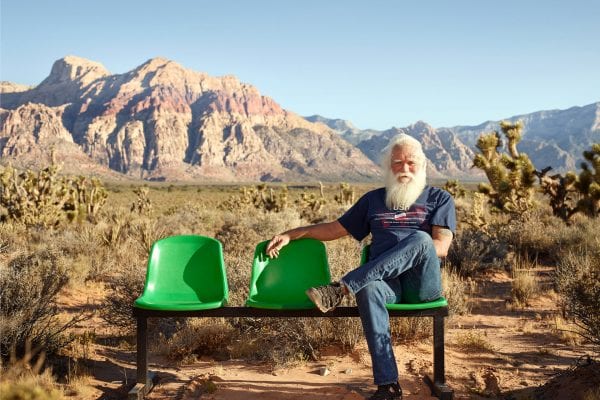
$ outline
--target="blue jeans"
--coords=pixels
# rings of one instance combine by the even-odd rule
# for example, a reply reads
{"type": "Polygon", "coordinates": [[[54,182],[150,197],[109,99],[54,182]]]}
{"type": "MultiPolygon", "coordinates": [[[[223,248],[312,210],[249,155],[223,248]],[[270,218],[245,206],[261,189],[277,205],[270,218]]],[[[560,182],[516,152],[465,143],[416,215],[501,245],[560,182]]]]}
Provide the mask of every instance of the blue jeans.
{"type": "Polygon", "coordinates": [[[341,280],[355,296],[372,361],[374,380],[376,386],[398,382],[398,371],[391,341],[389,317],[385,304],[394,302],[415,303],[435,300],[441,296],[441,287],[440,264],[430,235],[422,231],[415,231],[392,248],[373,260],[367,262],[344,276],[341,280]]]}

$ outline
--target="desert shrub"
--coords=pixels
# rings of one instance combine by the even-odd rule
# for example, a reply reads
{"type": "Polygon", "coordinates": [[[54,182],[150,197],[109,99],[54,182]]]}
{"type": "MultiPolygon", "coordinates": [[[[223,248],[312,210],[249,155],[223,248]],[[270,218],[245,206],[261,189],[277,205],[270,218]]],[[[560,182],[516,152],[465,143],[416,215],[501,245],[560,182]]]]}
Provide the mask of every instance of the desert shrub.
{"type": "Polygon", "coordinates": [[[175,205],[167,209],[158,219],[169,235],[182,234],[194,234],[213,237],[224,223],[224,216],[229,213],[208,206],[203,202],[194,202],[188,201],[181,205],[175,205]]]}
{"type": "Polygon", "coordinates": [[[468,296],[474,289],[472,281],[468,282],[451,268],[449,265],[445,265],[441,272],[442,274],[442,289],[444,297],[447,299],[448,303],[450,316],[455,315],[464,315],[470,313],[471,307],[469,303],[468,296]]]}
{"type": "Polygon", "coordinates": [[[574,251],[580,251],[600,245],[600,238],[597,234],[596,220],[580,215],[575,215],[572,219],[572,224],[568,225],[562,224],[558,218],[551,215],[548,209],[538,209],[531,212],[532,218],[524,221],[510,221],[496,230],[496,236],[518,255],[524,257],[529,257],[553,264],[560,262],[563,256],[574,251]]]}
{"type": "Polygon", "coordinates": [[[556,242],[556,252],[559,256],[558,261],[564,256],[572,252],[581,253],[600,248],[600,235],[598,235],[598,229],[597,220],[585,217],[581,215],[574,216],[572,225],[561,229],[561,233],[556,242]]]}
{"type": "Polygon", "coordinates": [[[327,344],[336,343],[347,349],[353,349],[361,335],[360,325],[349,325],[350,320],[335,321],[305,318],[283,319],[265,318],[213,320],[205,319],[192,319],[182,322],[178,330],[169,338],[162,337],[159,341],[160,348],[164,350],[169,358],[182,362],[192,361],[197,356],[207,355],[222,359],[235,358],[248,358],[268,362],[275,368],[289,366],[299,361],[316,360],[321,347],[327,344]]]}
{"type": "Polygon", "coordinates": [[[126,332],[132,332],[135,328],[136,321],[133,315],[133,303],[141,294],[143,290],[145,278],[145,274],[140,267],[131,266],[128,268],[122,268],[120,272],[110,278],[106,287],[110,290],[111,295],[107,296],[100,313],[101,317],[112,326],[123,329],[126,332]]]}
{"type": "Polygon", "coordinates": [[[404,318],[390,318],[390,329],[393,342],[410,342],[417,341],[428,338],[432,335],[433,324],[430,318],[408,317],[404,318]]]}
{"type": "Polygon", "coordinates": [[[62,400],[66,398],[58,389],[54,388],[52,382],[44,383],[40,382],[41,379],[30,377],[32,378],[22,378],[15,382],[5,381],[0,383],[0,392],[3,400],[62,400]]]}
{"type": "Polygon", "coordinates": [[[526,255],[536,258],[543,258],[552,261],[556,256],[556,245],[558,240],[564,233],[565,228],[556,218],[551,216],[546,210],[537,209],[531,212],[531,218],[523,221],[511,221],[503,226],[503,229],[498,232],[498,236],[506,243],[518,254],[525,256],[526,255]]]}
{"type": "Polygon", "coordinates": [[[152,244],[158,240],[168,236],[167,232],[163,224],[158,220],[147,218],[137,218],[130,222],[129,236],[136,245],[138,251],[137,254],[142,258],[149,254],[152,244]]]}
{"type": "Polygon", "coordinates": [[[260,318],[246,325],[244,320],[238,321],[242,334],[242,341],[252,340],[254,344],[250,348],[252,357],[269,362],[278,367],[289,365],[302,360],[316,360],[318,356],[318,349],[325,344],[332,342],[332,332],[331,321],[327,322],[308,318],[278,319],[270,318],[260,318]]]}
{"type": "Polygon", "coordinates": [[[506,245],[496,237],[474,228],[468,227],[457,233],[449,250],[447,260],[451,268],[459,274],[464,277],[472,276],[489,268],[501,266],[507,253],[506,245]]]}
{"type": "Polygon", "coordinates": [[[495,346],[489,340],[485,331],[481,331],[473,329],[458,333],[454,341],[457,346],[463,350],[468,351],[474,351],[495,352],[496,350],[495,346]]]}
{"type": "Polygon", "coordinates": [[[327,249],[328,261],[331,272],[332,280],[339,280],[343,275],[359,266],[361,254],[361,244],[349,236],[334,241],[326,242],[325,243],[327,249]]]}
{"type": "Polygon", "coordinates": [[[57,313],[56,296],[69,280],[66,266],[57,251],[50,248],[26,254],[17,255],[5,265],[1,265],[0,282],[0,321],[3,328],[0,340],[0,353],[3,359],[7,358],[12,348],[21,353],[25,348],[26,342],[30,341],[34,346],[43,348],[50,353],[54,352],[67,343],[62,333],[79,320],[75,319],[65,324],[60,324],[54,319],[57,313]]]}
{"type": "Polygon", "coordinates": [[[199,318],[185,320],[177,331],[170,337],[161,334],[158,343],[158,347],[171,359],[178,362],[182,362],[193,361],[196,355],[220,356],[215,352],[221,352],[225,349],[229,348],[234,341],[238,336],[235,330],[228,321],[223,319],[215,320],[199,318]]]}
{"type": "Polygon", "coordinates": [[[569,253],[558,264],[555,277],[558,291],[562,296],[562,306],[566,315],[572,318],[579,329],[580,334],[595,345],[600,353],[600,252],[597,247],[584,252],[569,253]]]}
{"type": "Polygon", "coordinates": [[[511,290],[511,302],[517,306],[522,307],[528,305],[530,300],[539,292],[539,288],[535,274],[531,269],[521,268],[516,268],[512,270],[512,278],[513,278],[511,290]]]}

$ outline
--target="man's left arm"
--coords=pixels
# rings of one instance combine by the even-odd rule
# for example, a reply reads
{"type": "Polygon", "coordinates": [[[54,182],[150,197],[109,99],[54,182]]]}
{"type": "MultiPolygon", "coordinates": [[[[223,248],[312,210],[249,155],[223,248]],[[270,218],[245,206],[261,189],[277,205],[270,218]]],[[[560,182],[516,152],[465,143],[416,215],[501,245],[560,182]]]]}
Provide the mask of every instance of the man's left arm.
{"type": "Polygon", "coordinates": [[[449,248],[453,238],[453,234],[451,230],[444,226],[432,225],[432,237],[434,246],[438,257],[443,257],[447,256],[449,248]]]}

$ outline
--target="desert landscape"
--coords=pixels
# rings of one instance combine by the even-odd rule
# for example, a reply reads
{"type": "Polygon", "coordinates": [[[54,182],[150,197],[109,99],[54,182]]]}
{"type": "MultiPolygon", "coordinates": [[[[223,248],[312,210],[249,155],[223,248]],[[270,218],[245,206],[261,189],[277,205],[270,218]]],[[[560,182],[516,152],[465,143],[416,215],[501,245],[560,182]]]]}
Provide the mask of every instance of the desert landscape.
{"type": "MultiPolygon", "coordinates": [[[[315,184],[203,185],[152,183],[137,185],[58,177],[59,166],[50,167],[37,174],[16,176],[8,166],[3,169],[3,200],[13,199],[0,226],[1,236],[3,354],[2,398],[123,399],[135,383],[135,326],[131,313],[133,301],[142,291],[149,248],[154,241],[171,235],[194,234],[217,238],[223,245],[232,305],[242,305],[247,295],[252,253],[256,244],[285,229],[302,224],[334,219],[375,184],[315,184]],[[88,196],[74,207],[65,199],[60,210],[47,209],[19,208],[10,190],[27,187],[27,176],[52,189],[76,184],[88,196]]],[[[531,207],[523,215],[494,211],[475,186],[454,182],[438,183],[454,194],[460,223],[457,236],[443,265],[444,292],[449,302],[451,314],[446,323],[446,378],[457,399],[598,399],[600,395],[598,360],[598,248],[597,219],[575,212],[567,223],[556,216],[541,193],[531,189],[531,207]]],[[[148,399],[362,399],[373,391],[369,357],[358,320],[320,321],[308,319],[274,320],[160,319],[151,324],[150,369],[156,373],[156,384],[148,399]]],[[[432,399],[422,377],[432,371],[431,323],[424,319],[401,318],[392,322],[396,356],[406,399],[432,399]]],[[[349,238],[326,243],[333,280],[351,268],[347,260],[359,260],[360,244],[349,238]]],[[[55,197],[64,191],[48,190],[55,197]]]]}
{"type": "MultiPolygon", "coordinates": [[[[337,89],[328,89],[356,63],[346,61],[325,73],[335,41],[316,58],[311,50],[322,38],[312,41],[302,62],[314,62],[312,79],[298,80],[296,53],[290,53],[291,77],[276,77],[290,65],[279,64],[281,51],[296,47],[280,42],[276,59],[256,61],[263,84],[273,91],[293,81],[296,90],[278,91],[292,103],[306,85],[309,104],[326,98],[346,115],[373,115],[373,120],[390,128],[359,129],[348,120],[295,113],[234,75],[217,76],[194,70],[167,57],[146,55],[115,73],[92,59],[68,54],[54,61],[48,75],[35,86],[0,80],[0,400],[126,399],[136,380],[136,341],[133,302],[142,293],[150,248],[157,240],[176,235],[202,235],[222,243],[232,306],[242,306],[248,296],[252,258],[256,245],[289,228],[338,219],[362,194],[383,184],[379,157],[393,136],[405,133],[422,143],[429,185],[446,189],[456,202],[458,229],[442,266],[444,295],[448,300],[450,314],[445,323],[445,377],[456,399],[557,400],[600,400],[600,106],[593,88],[599,74],[562,71],[565,66],[599,65],[592,59],[582,62],[572,53],[541,63],[537,50],[549,47],[538,41],[520,57],[535,55],[529,74],[513,69],[514,60],[499,62],[497,51],[484,58],[481,42],[470,56],[443,63],[429,45],[473,24],[467,17],[461,24],[439,12],[447,26],[438,38],[410,51],[416,64],[393,44],[377,56],[368,55],[337,89]],[[562,69],[547,73],[550,81],[528,89],[508,84],[521,75],[526,84],[555,64],[562,69]],[[558,88],[557,76],[581,77],[583,96],[566,98],[573,84],[558,88]],[[435,126],[412,116],[423,113],[427,118],[445,115],[452,124],[435,126]],[[527,106],[516,101],[525,98],[524,91],[540,95],[527,106]],[[414,75],[440,64],[442,70],[414,79],[414,75]],[[524,112],[502,115],[516,103],[524,112]],[[456,113],[480,124],[458,123],[456,113]],[[507,94],[499,105],[485,102],[507,94]],[[445,98],[437,90],[448,86],[445,98]],[[547,102],[555,96],[563,103],[547,102]]],[[[165,318],[150,321],[149,367],[156,375],[148,399],[279,400],[364,399],[374,391],[371,363],[359,319],[165,318]]],[[[394,319],[391,328],[405,400],[434,399],[422,378],[432,371],[432,322],[423,318],[394,319]]],[[[243,11],[231,49],[214,45],[224,38],[201,27],[209,45],[197,46],[197,31],[181,54],[197,48],[202,59],[191,64],[194,68],[236,55],[242,49],[238,38],[253,34],[243,11]],[[214,48],[225,51],[211,58],[206,52],[214,48]]],[[[359,264],[362,244],[348,237],[326,243],[331,276],[334,281],[359,264]]],[[[24,54],[25,34],[40,32],[37,25],[52,20],[51,32],[68,13],[59,8],[46,11],[53,17],[22,31],[33,19],[15,3],[3,7],[4,26],[18,20],[18,54],[24,54]]],[[[470,41],[495,26],[504,28],[507,20],[485,9],[475,20],[488,23],[468,35],[470,41]]],[[[85,37],[82,53],[87,54],[92,19],[85,19],[85,25],[68,36],[69,41],[85,37]]],[[[113,51],[129,34],[110,41],[110,54],[134,54],[138,41],[113,51]]],[[[247,61],[266,52],[251,46],[253,52],[237,60],[237,69],[254,64],[247,61]]],[[[327,33],[332,23],[329,13],[307,11],[307,21],[325,17],[327,33]]],[[[189,14],[197,24],[218,1],[189,14]]],[[[135,2],[122,2],[114,7],[96,7],[90,15],[128,7],[135,2]]],[[[578,22],[575,28],[559,33],[584,32],[582,40],[597,37],[578,22]]],[[[123,26],[144,21],[131,9],[123,26]]],[[[559,12],[554,25],[544,18],[541,27],[562,25],[567,19],[559,12]]],[[[278,39],[280,30],[256,38],[256,43],[278,39]]],[[[582,17],[598,14],[570,4],[568,12],[586,12],[582,17]]],[[[420,10],[428,27],[433,27],[431,10],[420,10]]],[[[445,50],[465,41],[460,36],[441,46],[445,50]]],[[[518,35],[503,52],[513,54],[512,42],[530,43],[518,35]]],[[[252,25],[263,30],[280,17],[252,25]]],[[[253,18],[264,18],[272,4],[253,18]]],[[[93,21],[113,21],[114,14],[93,21]]],[[[136,31],[152,34],[145,24],[136,31]]],[[[162,36],[147,45],[154,50],[162,36]]],[[[166,41],[168,54],[176,41],[166,41]]],[[[581,54],[597,54],[582,46],[581,54]]],[[[78,22],[70,17],[64,29],[78,22]]],[[[98,37],[108,34],[103,23],[98,37]]],[[[230,22],[231,10],[221,10],[230,22]]]]}
{"type": "MultiPolygon", "coordinates": [[[[441,264],[443,295],[449,303],[444,323],[445,378],[455,400],[600,400],[600,102],[599,1],[544,2],[406,1],[141,1],[0,1],[0,400],[132,400],[137,386],[135,302],[144,290],[154,243],[181,234],[203,237],[183,238],[223,249],[218,288],[228,287],[227,306],[242,307],[253,294],[253,266],[276,262],[259,252],[253,264],[257,245],[288,229],[336,220],[371,190],[401,182],[395,201],[381,206],[385,229],[415,228],[431,233],[441,264]],[[398,135],[413,144],[391,158],[382,157],[398,135]],[[414,201],[426,180],[431,196],[424,206],[414,201]],[[455,233],[450,198],[436,187],[450,193],[457,209],[455,233]]],[[[148,318],[148,363],[153,385],[146,400],[357,400],[370,398],[375,390],[370,356],[359,317],[323,318],[310,318],[222,317],[200,318],[148,318]]],[[[425,380],[434,371],[433,318],[406,318],[391,318],[391,337],[405,400],[435,400],[425,380]]],[[[358,242],[349,236],[324,242],[332,282],[360,265],[371,235],[358,242]]],[[[209,279],[190,279],[188,267],[176,292],[187,292],[190,305],[206,299],[197,285],[209,279]]],[[[342,306],[354,307],[357,300],[345,295],[342,306]]],[[[329,233],[343,234],[344,228],[331,223],[329,233]]],[[[401,301],[410,301],[404,287],[401,301]]]]}

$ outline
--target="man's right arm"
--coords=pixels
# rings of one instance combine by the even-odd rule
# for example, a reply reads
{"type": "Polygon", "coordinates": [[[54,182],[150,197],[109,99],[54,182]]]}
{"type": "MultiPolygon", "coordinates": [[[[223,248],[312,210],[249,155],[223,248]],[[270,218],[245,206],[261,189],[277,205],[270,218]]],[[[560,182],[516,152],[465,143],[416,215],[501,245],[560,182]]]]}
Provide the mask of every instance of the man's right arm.
{"type": "Polygon", "coordinates": [[[344,236],[349,235],[347,231],[337,220],[331,222],[299,227],[274,236],[268,244],[266,250],[267,255],[270,257],[277,257],[280,249],[287,245],[292,240],[303,238],[311,238],[323,241],[335,240],[344,236]]]}

